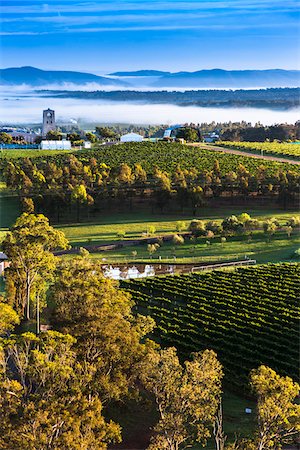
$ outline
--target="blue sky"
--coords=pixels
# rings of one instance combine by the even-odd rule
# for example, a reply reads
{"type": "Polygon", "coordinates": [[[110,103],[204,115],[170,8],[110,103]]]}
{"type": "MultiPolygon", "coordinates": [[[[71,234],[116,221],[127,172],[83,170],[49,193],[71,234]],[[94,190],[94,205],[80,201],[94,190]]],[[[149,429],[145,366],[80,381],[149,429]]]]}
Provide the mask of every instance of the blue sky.
{"type": "Polygon", "coordinates": [[[298,1],[292,0],[281,1],[275,0],[218,0],[208,1],[150,0],[146,1],[134,0],[102,1],[96,0],[2,0],[1,5],[2,15],[1,38],[1,67],[8,67],[30,65],[46,69],[59,69],[88,71],[99,74],[117,70],[133,70],[145,68],[175,71],[208,69],[217,67],[226,69],[277,68],[296,69],[300,58],[299,5],[298,1]]]}

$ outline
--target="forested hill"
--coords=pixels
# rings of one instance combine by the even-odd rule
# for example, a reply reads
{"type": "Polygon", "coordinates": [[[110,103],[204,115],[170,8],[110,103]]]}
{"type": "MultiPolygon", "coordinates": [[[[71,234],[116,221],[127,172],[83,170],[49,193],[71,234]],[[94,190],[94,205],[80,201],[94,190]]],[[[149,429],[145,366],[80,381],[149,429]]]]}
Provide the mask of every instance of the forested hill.
{"type": "Polygon", "coordinates": [[[65,98],[99,99],[126,102],[160,103],[177,104],[182,106],[221,107],[239,107],[243,106],[269,108],[274,109],[288,109],[296,107],[300,105],[300,88],[269,88],[271,89],[249,90],[190,90],[182,92],[178,91],[136,91],[122,90],[108,92],[106,91],[94,91],[90,92],[82,91],[61,91],[49,90],[37,91],[46,96],[65,98]]]}

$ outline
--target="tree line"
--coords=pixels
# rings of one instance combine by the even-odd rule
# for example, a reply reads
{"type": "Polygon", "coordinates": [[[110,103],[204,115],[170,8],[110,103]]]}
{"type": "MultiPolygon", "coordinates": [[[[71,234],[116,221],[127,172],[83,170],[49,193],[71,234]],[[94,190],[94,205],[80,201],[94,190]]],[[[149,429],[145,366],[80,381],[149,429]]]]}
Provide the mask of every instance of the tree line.
{"type": "Polygon", "coordinates": [[[17,192],[22,200],[24,211],[33,212],[35,207],[56,215],[58,222],[61,209],[68,207],[75,209],[79,221],[81,211],[88,212],[92,205],[100,207],[107,203],[116,202],[120,204],[127,204],[131,209],[135,201],[145,202],[163,211],[172,199],[180,209],[190,207],[194,215],[201,206],[212,199],[223,197],[231,198],[240,197],[245,198],[261,196],[270,196],[280,200],[283,205],[294,202],[299,191],[299,175],[296,170],[290,170],[284,171],[279,168],[276,172],[270,173],[264,165],[258,166],[254,174],[241,163],[237,164],[235,170],[221,171],[218,159],[215,159],[212,170],[200,170],[194,167],[183,169],[179,163],[171,173],[161,169],[156,165],[146,171],[140,163],[136,163],[132,167],[125,163],[111,167],[93,157],[81,161],[73,154],[64,159],[62,164],[57,164],[53,159],[37,163],[28,158],[6,162],[4,173],[7,186],[17,192]]]}
{"type": "Polygon", "coordinates": [[[129,294],[121,290],[110,280],[103,278],[101,266],[90,258],[86,251],[69,261],[53,257],[52,250],[67,247],[68,243],[63,234],[53,229],[44,215],[25,214],[19,217],[1,245],[12,263],[6,271],[6,297],[0,301],[0,403],[0,445],[2,449],[81,450],[96,449],[105,450],[109,444],[120,442],[122,438],[121,426],[107,417],[107,406],[133,398],[141,400],[146,394],[156,405],[158,417],[148,449],[155,450],[182,450],[200,442],[205,447],[210,436],[214,436],[216,449],[263,450],[280,449],[283,444],[292,441],[300,427],[299,406],[295,402],[300,386],[288,377],[282,377],[264,365],[250,372],[250,383],[257,400],[257,429],[252,438],[238,440],[234,443],[226,445],[226,437],[223,430],[221,401],[223,370],[214,351],[195,352],[188,361],[181,363],[175,348],[161,348],[147,337],[155,325],[152,318],[132,313],[133,302],[129,294]],[[24,320],[38,316],[44,308],[43,318],[52,328],[42,332],[37,322],[36,332],[24,332],[24,320]]]}

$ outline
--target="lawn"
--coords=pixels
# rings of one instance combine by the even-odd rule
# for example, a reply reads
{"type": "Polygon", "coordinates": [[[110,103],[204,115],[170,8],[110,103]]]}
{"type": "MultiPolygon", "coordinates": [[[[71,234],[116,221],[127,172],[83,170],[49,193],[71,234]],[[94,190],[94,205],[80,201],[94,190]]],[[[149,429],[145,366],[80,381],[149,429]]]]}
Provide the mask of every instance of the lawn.
{"type": "MultiPolygon", "coordinates": [[[[73,246],[92,245],[98,245],[107,243],[119,239],[118,232],[125,231],[125,239],[141,238],[143,234],[148,232],[151,226],[156,228],[156,235],[176,232],[176,225],[177,221],[184,221],[188,227],[190,222],[195,217],[184,215],[164,215],[152,214],[149,212],[134,212],[126,214],[120,213],[112,213],[108,215],[102,215],[101,220],[94,222],[74,223],[62,225],[57,225],[57,228],[63,231],[73,246]]],[[[262,220],[275,216],[283,225],[290,217],[300,214],[297,210],[288,212],[278,209],[254,209],[246,211],[253,217],[262,220]]],[[[233,214],[237,215],[245,212],[245,208],[233,208],[229,209],[221,208],[203,208],[200,215],[196,218],[203,220],[215,220],[220,222],[227,216],[233,214]]]]}
{"type": "MultiPolygon", "coordinates": [[[[105,258],[108,263],[122,262],[126,263],[130,261],[139,262],[157,261],[166,262],[175,262],[175,255],[177,263],[197,263],[233,259],[244,259],[246,254],[249,258],[256,259],[258,263],[285,261],[290,260],[294,252],[300,245],[299,235],[294,231],[289,240],[284,232],[277,232],[270,242],[266,242],[266,238],[262,231],[255,231],[250,242],[246,236],[228,237],[226,243],[221,244],[219,237],[212,238],[209,246],[206,238],[199,238],[193,241],[186,240],[185,245],[175,246],[171,243],[164,243],[150,259],[146,244],[124,247],[111,251],[93,253],[91,257],[99,259],[105,258]]],[[[151,227],[155,227],[156,232],[153,236],[176,233],[176,221],[184,221],[188,225],[194,217],[184,216],[152,215],[148,213],[132,213],[130,214],[115,214],[103,217],[101,221],[94,223],[71,224],[57,226],[57,228],[64,232],[72,245],[76,247],[87,246],[95,246],[119,240],[118,232],[122,231],[126,232],[124,240],[144,237],[151,227]]],[[[249,210],[250,215],[262,221],[275,215],[283,226],[290,217],[297,215],[298,211],[285,212],[281,210],[249,210]]],[[[239,214],[244,211],[240,209],[231,210],[219,209],[203,209],[200,219],[222,221],[224,217],[232,213],[239,214]]]]}
{"type": "MultiPolygon", "coordinates": [[[[201,238],[197,239],[192,243],[188,241],[183,245],[175,246],[171,243],[164,243],[151,257],[148,252],[146,244],[126,247],[111,251],[91,253],[91,258],[103,259],[108,263],[126,263],[131,262],[152,263],[156,262],[167,263],[192,263],[196,264],[223,261],[235,259],[244,259],[246,254],[247,258],[255,259],[259,264],[266,263],[293,260],[293,254],[300,246],[300,238],[299,234],[295,235],[288,239],[284,233],[279,233],[273,237],[268,243],[263,233],[258,233],[253,236],[252,240],[248,242],[245,236],[237,237],[228,237],[226,244],[221,244],[219,237],[212,239],[210,245],[206,244],[206,238],[201,238]]],[[[72,257],[69,254],[65,257],[72,257]]]]}

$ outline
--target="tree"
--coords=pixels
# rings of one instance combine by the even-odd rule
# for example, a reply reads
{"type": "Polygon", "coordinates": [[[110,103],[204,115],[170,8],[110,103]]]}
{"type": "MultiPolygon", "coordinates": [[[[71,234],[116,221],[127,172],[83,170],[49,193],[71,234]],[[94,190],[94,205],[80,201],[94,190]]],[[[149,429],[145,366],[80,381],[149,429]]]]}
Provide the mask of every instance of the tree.
{"type": "Polygon", "coordinates": [[[285,230],[287,234],[287,235],[289,239],[293,230],[292,226],[287,226],[286,225],[285,230]]]}
{"type": "Polygon", "coordinates": [[[288,220],[286,224],[287,226],[291,226],[292,228],[296,228],[300,226],[300,216],[295,216],[297,217],[292,217],[288,220]]]}
{"type": "Polygon", "coordinates": [[[159,421],[154,430],[156,434],[152,437],[149,450],[175,450],[188,448],[199,441],[204,447],[210,435],[210,428],[214,422],[218,408],[221,389],[222,369],[214,352],[207,350],[202,353],[196,353],[192,355],[192,361],[185,362],[184,367],[180,364],[175,348],[169,348],[165,350],[154,350],[149,352],[141,366],[140,378],[145,388],[154,395],[159,415],[159,421]]]}
{"type": "Polygon", "coordinates": [[[99,450],[105,450],[109,442],[120,442],[120,427],[112,422],[106,423],[102,415],[102,405],[98,395],[92,394],[87,388],[87,382],[89,375],[86,370],[77,360],[74,350],[75,339],[71,336],[54,331],[48,331],[38,337],[31,333],[24,333],[19,336],[13,335],[4,342],[1,358],[2,376],[0,380],[0,409],[3,399],[9,395],[14,398],[18,408],[17,413],[11,414],[8,420],[0,423],[1,438],[4,444],[0,448],[19,450],[24,449],[24,441],[28,450],[61,450],[87,450],[91,448],[99,450]],[[11,374],[12,366],[14,381],[11,374]]]}
{"type": "Polygon", "coordinates": [[[263,223],[263,228],[265,233],[268,237],[270,239],[275,233],[278,227],[278,222],[276,218],[272,218],[270,219],[269,219],[263,223]]]}
{"type": "Polygon", "coordinates": [[[211,231],[216,235],[220,234],[222,231],[222,225],[215,221],[210,221],[205,224],[205,228],[207,231],[211,231]]]}
{"type": "Polygon", "coordinates": [[[40,294],[40,289],[45,287],[45,283],[51,281],[55,265],[55,258],[52,252],[57,249],[67,249],[68,243],[63,233],[55,229],[49,225],[49,221],[45,216],[23,213],[17,220],[15,224],[7,234],[2,244],[2,248],[12,263],[6,271],[6,275],[11,284],[20,289],[22,294],[21,305],[14,305],[15,301],[13,298],[12,303],[17,311],[21,310],[28,321],[30,318],[30,304],[33,299],[32,296],[36,293],[40,294]]]}
{"type": "Polygon", "coordinates": [[[111,129],[107,127],[96,127],[96,134],[100,137],[104,139],[115,139],[116,137],[116,133],[111,129]]]}
{"type": "Polygon", "coordinates": [[[18,315],[11,306],[7,304],[2,296],[0,296],[0,336],[4,335],[5,333],[10,332],[14,329],[15,325],[18,325],[20,321],[18,315]]]}
{"type": "Polygon", "coordinates": [[[176,224],[176,231],[181,232],[186,229],[186,223],[183,221],[177,221],[176,224]]]}
{"type": "Polygon", "coordinates": [[[61,132],[57,130],[49,130],[46,136],[47,141],[48,140],[62,140],[63,136],[61,132]]]}
{"type": "Polygon", "coordinates": [[[188,229],[192,232],[193,235],[198,236],[205,235],[206,233],[205,228],[205,224],[203,221],[196,219],[195,219],[191,221],[191,222],[188,229]]]}
{"type": "Polygon", "coordinates": [[[96,135],[90,132],[86,132],[85,135],[86,139],[92,143],[96,143],[97,142],[97,138],[96,135]]]}
{"type": "Polygon", "coordinates": [[[152,319],[140,316],[134,317],[131,310],[134,305],[129,294],[117,289],[115,284],[112,280],[104,279],[101,265],[86,257],[76,257],[69,261],[62,260],[57,268],[55,282],[51,287],[50,296],[55,306],[53,325],[63,332],[71,332],[76,339],[75,349],[81,364],[88,368],[89,386],[89,392],[99,394],[103,403],[113,399],[119,400],[127,396],[135,388],[135,381],[138,375],[137,366],[143,358],[149,346],[151,346],[150,341],[142,342],[147,333],[152,330],[154,323],[152,319]]]}
{"type": "Polygon", "coordinates": [[[80,214],[80,205],[83,204],[91,205],[95,202],[94,201],[93,197],[89,194],[87,193],[86,188],[84,184],[79,184],[81,185],[77,185],[72,189],[71,194],[71,202],[76,203],[77,209],[76,207],[77,213],[77,222],[79,222],[80,214]]]}
{"type": "Polygon", "coordinates": [[[239,223],[240,221],[243,225],[244,224],[249,221],[251,220],[251,216],[247,213],[243,213],[239,215],[238,217],[239,223]]]}
{"type": "Polygon", "coordinates": [[[23,197],[22,200],[22,208],[24,212],[30,214],[34,213],[34,203],[32,199],[33,198],[23,197]]]}
{"type": "Polygon", "coordinates": [[[268,367],[264,366],[260,366],[259,368],[251,372],[251,385],[258,398],[257,410],[258,418],[258,429],[256,438],[258,450],[264,450],[281,449],[283,444],[291,443],[293,439],[300,430],[300,405],[295,403],[295,399],[298,397],[300,388],[298,383],[293,382],[292,378],[279,376],[275,371],[268,367]]]}
{"type": "Polygon", "coordinates": [[[183,128],[179,128],[176,134],[176,138],[181,138],[188,142],[199,142],[201,139],[200,131],[197,129],[190,127],[185,127],[183,128]]]}
{"type": "Polygon", "coordinates": [[[178,245],[183,245],[184,243],[184,237],[180,235],[176,234],[175,233],[172,239],[173,244],[178,245]]]}
{"type": "Polygon", "coordinates": [[[222,225],[223,230],[229,233],[237,233],[243,230],[243,225],[235,215],[231,215],[223,220],[222,225]]]}
{"type": "Polygon", "coordinates": [[[0,142],[4,144],[11,144],[13,140],[12,136],[9,134],[5,132],[0,132],[0,142]]]}
{"type": "Polygon", "coordinates": [[[148,244],[147,246],[147,250],[149,254],[152,257],[153,254],[157,251],[160,246],[158,243],[153,243],[155,244],[148,244]]]}

